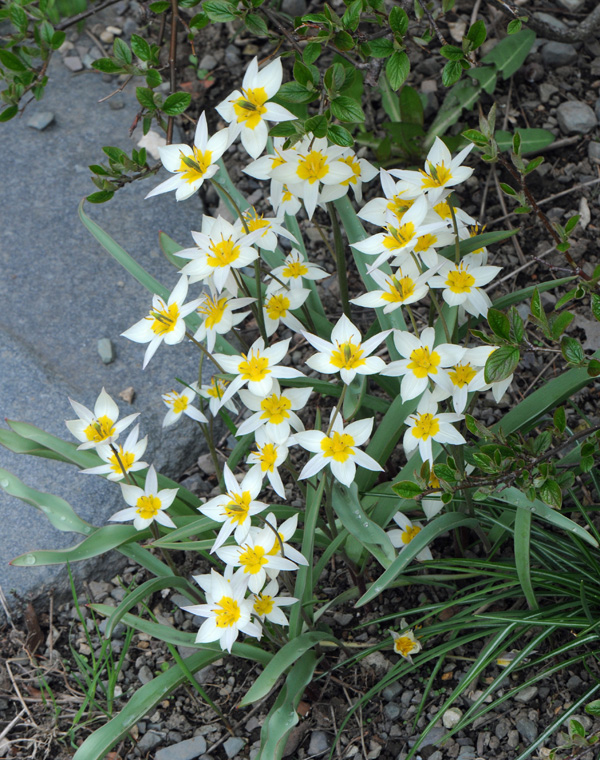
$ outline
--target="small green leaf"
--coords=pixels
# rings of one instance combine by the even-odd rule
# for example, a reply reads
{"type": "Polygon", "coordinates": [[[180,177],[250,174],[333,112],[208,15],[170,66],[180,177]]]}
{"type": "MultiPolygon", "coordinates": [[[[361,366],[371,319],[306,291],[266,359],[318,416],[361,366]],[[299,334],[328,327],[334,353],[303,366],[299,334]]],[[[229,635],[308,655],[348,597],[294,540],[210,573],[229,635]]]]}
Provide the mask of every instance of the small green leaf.
{"type": "Polygon", "coordinates": [[[342,17],[342,25],[347,29],[349,29],[354,32],[358,26],[362,9],[362,0],[353,0],[347,8],[342,17]]]}
{"type": "Polygon", "coordinates": [[[560,509],[562,502],[562,492],[557,482],[553,480],[547,480],[542,486],[539,492],[539,494],[543,502],[556,509],[560,509]]]}
{"type": "Polygon", "coordinates": [[[392,489],[402,498],[413,499],[422,492],[422,488],[416,483],[412,481],[401,481],[392,485],[392,489]]]}
{"type": "Polygon", "coordinates": [[[473,44],[471,49],[475,49],[481,46],[485,40],[487,35],[485,24],[482,20],[477,20],[470,28],[466,36],[468,40],[473,44]]]}
{"type": "Polygon", "coordinates": [[[574,314],[570,312],[566,311],[556,315],[551,315],[549,322],[552,337],[557,340],[568,327],[574,318],[574,314]]]}
{"type": "Polygon", "coordinates": [[[513,196],[513,197],[517,195],[517,192],[509,185],[503,182],[499,183],[502,190],[506,195],[513,196]]]}
{"type": "Polygon", "coordinates": [[[357,123],[364,122],[365,118],[364,113],[357,101],[350,97],[346,96],[339,96],[331,101],[331,112],[339,121],[357,123]]]}
{"type": "Polygon", "coordinates": [[[245,24],[249,31],[258,36],[267,36],[269,32],[265,20],[257,13],[249,13],[244,17],[245,24]]]}
{"type": "Polygon", "coordinates": [[[355,44],[354,40],[350,34],[344,31],[339,31],[334,37],[332,41],[335,47],[342,51],[347,51],[353,49],[355,44]]]}
{"type": "Polygon", "coordinates": [[[524,62],[532,47],[536,37],[535,32],[529,29],[525,29],[509,36],[500,41],[488,54],[481,59],[481,63],[488,64],[495,64],[505,80],[514,74],[521,66],[524,62]]]}
{"type": "Polygon", "coordinates": [[[154,94],[152,90],[147,88],[141,87],[136,87],[136,96],[139,103],[145,108],[153,110],[156,108],[156,104],[154,100],[154,94]]]}
{"type": "Polygon", "coordinates": [[[600,699],[592,701],[585,706],[585,712],[591,715],[596,716],[600,716],[600,699]]]}
{"type": "Polygon", "coordinates": [[[156,14],[160,14],[171,8],[171,3],[164,0],[159,0],[156,2],[154,2],[149,5],[149,9],[156,14]]]}
{"type": "Polygon", "coordinates": [[[451,45],[445,45],[440,48],[440,54],[444,57],[451,61],[461,61],[464,57],[464,53],[461,48],[451,45]]]}
{"type": "Polygon", "coordinates": [[[103,190],[92,194],[86,197],[86,201],[97,204],[106,202],[110,200],[114,195],[114,191],[103,190]]]}
{"type": "Polygon", "coordinates": [[[118,62],[124,65],[128,65],[132,63],[132,53],[128,45],[120,37],[116,37],[113,43],[113,54],[117,62],[118,62]]]}
{"type": "Polygon", "coordinates": [[[562,354],[566,361],[570,363],[570,364],[579,365],[583,363],[585,359],[585,355],[582,347],[579,341],[568,336],[563,336],[560,347],[562,354]]]}
{"type": "Polygon", "coordinates": [[[483,438],[492,438],[493,436],[492,432],[475,418],[469,414],[465,414],[465,422],[470,432],[478,437],[483,438]]]}
{"type": "Polygon", "coordinates": [[[13,118],[17,115],[18,111],[18,105],[13,105],[7,107],[0,112],[0,122],[6,122],[13,118]]]}
{"type": "Polygon", "coordinates": [[[149,88],[155,88],[159,86],[162,82],[162,78],[159,72],[155,69],[149,69],[146,73],[146,82],[149,88]]]}
{"type": "Polygon", "coordinates": [[[560,406],[555,409],[553,417],[553,421],[555,426],[561,434],[565,431],[566,425],[566,415],[564,407],[560,406]]]}
{"type": "Polygon", "coordinates": [[[13,71],[19,72],[23,72],[27,70],[27,68],[23,62],[13,53],[5,49],[0,48],[0,64],[13,71]]]}
{"type": "Polygon", "coordinates": [[[405,35],[408,29],[409,20],[407,14],[403,9],[396,5],[391,10],[389,14],[389,23],[390,27],[395,34],[401,37],[405,35]]]}
{"type": "Polygon", "coordinates": [[[394,46],[392,41],[386,38],[379,38],[370,41],[369,45],[372,58],[388,58],[394,51],[394,46]]]}
{"type": "Polygon", "coordinates": [[[445,87],[449,87],[458,82],[462,74],[463,69],[460,62],[456,61],[449,61],[444,67],[442,73],[442,83],[445,87]]]}
{"type": "Polygon", "coordinates": [[[580,218],[580,215],[574,215],[569,218],[565,225],[564,231],[567,235],[574,229],[580,218]]]}
{"type": "Polygon", "coordinates": [[[191,101],[191,93],[177,92],[168,96],[160,109],[166,114],[170,116],[177,115],[185,111],[188,107],[191,101]]]}
{"type": "Polygon", "coordinates": [[[510,340],[510,323],[508,317],[502,312],[494,308],[490,308],[487,315],[488,323],[493,332],[499,337],[505,340],[510,340]]]}
{"type": "Polygon", "coordinates": [[[283,84],[278,92],[278,97],[285,101],[292,103],[308,103],[315,99],[320,95],[315,91],[310,91],[295,81],[291,81],[283,84]]]}
{"type": "Polygon", "coordinates": [[[318,138],[326,137],[328,130],[328,124],[327,119],[323,114],[317,115],[306,120],[304,124],[306,131],[314,134],[318,138]]]}
{"type": "Polygon", "coordinates": [[[487,145],[489,141],[484,134],[474,129],[466,130],[461,133],[463,137],[479,146],[483,147],[487,145]]]}
{"type": "Polygon", "coordinates": [[[354,139],[349,131],[340,125],[330,125],[327,131],[328,140],[335,144],[346,147],[351,147],[354,143],[354,139]]]}
{"type": "Polygon", "coordinates": [[[486,362],[484,372],[484,378],[486,383],[491,383],[498,382],[507,378],[513,373],[517,366],[520,358],[520,353],[518,349],[511,346],[501,346],[490,355],[486,362]]]}
{"type": "Polygon", "coordinates": [[[386,75],[391,88],[395,91],[399,89],[405,82],[410,71],[410,62],[407,54],[403,51],[396,51],[388,59],[386,63],[386,75]]]}
{"type": "Polygon", "coordinates": [[[512,306],[509,311],[509,317],[511,328],[511,338],[517,343],[521,343],[524,336],[524,323],[522,318],[516,308],[512,306]]]}
{"type": "Polygon", "coordinates": [[[546,317],[545,312],[542,305],[541,300],[540,294],[538,288],[536,287],[532,296],[531,303],[531,314],[538,319],[546,323],[546,317]]]}
{"type": "Polygon", "coordinates": [[[457,474],[456,470],[446,464],[440,463],[442,464],[435,464],[433,469],[435,475],[439,480],[443,480],[447,482],[455,482],[457,479],[457,474]]]}
{"type": "Polygon", "coordinates": [[[587,367],[587,372],[589,376],[593,377],[597,377],[600,373],[600,361],[595,359],[591,359],[587,367]]]}
{"type": "Polygon", "coordinates": [[[317,42],[309,42],[306,46],[303,51],[303,60],[306,65],[309,65],[315,62],[319,57],[321,53],[322,49],[322,45],[317,42]]]}
{"type": "Polygon", "coordinates": [[[149,43],[141,37],[135,34],[131,35],[131,48],[134,54],[142,61],[148,61],[151,56],[151,51],[149,43]]]}
{"type": "Polygon", "coordinates": [[[522,23],[520,19],[514,19],[509,22],[507,29],[507,34],[512,35],[520,31],[522,27],[522,23]]]}
{"type": "Polygon", "coordinates": [[[207,14],[211,21],[220,22],[225,22],[234,20],[237,16],[233,12],[234,8],[231,4],[222,0],[207,0],[203,5],[203,11],[207,14]]]}
{"type": "Polygon", "coordinates": [[[93,61],[91,65],[95,69],[104,73],[119,73],[123,71],[122,66],[117,63],[117,62],[110,58],[100,58],[93,61]]]}
{"type": "Polygon", "coordinates": [[[600,321],[600,295],[593,293],[591,296],[591,307],[593,315],[596,319],[600,321]]]}

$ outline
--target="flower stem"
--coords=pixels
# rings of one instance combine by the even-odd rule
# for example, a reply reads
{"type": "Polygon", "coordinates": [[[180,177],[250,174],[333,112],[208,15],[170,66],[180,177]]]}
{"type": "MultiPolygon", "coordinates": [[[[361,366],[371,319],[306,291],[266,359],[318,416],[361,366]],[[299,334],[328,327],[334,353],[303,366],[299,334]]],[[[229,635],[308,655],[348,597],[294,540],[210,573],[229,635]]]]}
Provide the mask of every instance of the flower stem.
{"type": "Polygon", "coordinates": [[[186,332],[186,337],[188,337],[192,342],[198,346],[205,355],[214,365],[218,369],[221,374],[226,374],[224,370],[220,364],[215,360],[213,356],[206,348],[201,342],[197,341],[191,333],[186,332]]]}
{"type": "MultiPolygon", "coordinates": [[[[159,548],[160,552],[163,558],[175,576],[180,576],[181,574],[178,570],[172,557],[169,551],[160,547],[159,548]]],[[[151,532],[155,540],[160,540],[160,533],[157,524],[153,521],[150,525],[151,532]]]]}
{"type": "Polygon", "coordinates": [[[343,240],[339,223],[335,207],[332,202],[327,202],[327,207],[331,220],[334,239],[335,255],[337,269],[337,273],[343,310],[345,315],[350,319],[350,310],[347,275],[347,267],[343,240]]]}
{"type": "Polygon", "coordinates": [[[441,320],[447,342],[450,343],[452,342],[450,333],[439,302],[435,294],[431,288],[429,293],[431,300],[435,307],[441,320]]]}

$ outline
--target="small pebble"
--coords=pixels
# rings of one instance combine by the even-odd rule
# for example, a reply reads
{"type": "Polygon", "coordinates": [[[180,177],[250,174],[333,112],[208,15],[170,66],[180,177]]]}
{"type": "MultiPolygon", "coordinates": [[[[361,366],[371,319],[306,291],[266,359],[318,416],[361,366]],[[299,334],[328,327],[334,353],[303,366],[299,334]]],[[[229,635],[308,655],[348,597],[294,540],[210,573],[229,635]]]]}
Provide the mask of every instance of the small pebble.
{"type": "Polygon", "coordinates": [[[384,708],[384,712],[386,716],[389,720],[394,720],[398,718],[401,710],[399,705],[393,702],[388,702],[384,708]]]}
{"type": "MultiPolygon", "coordinates": [[[[582,679],[578,675],[573,675],[567,680],[566,686],[568,690],[576,690],[580,688],[583,683],[582,679]]],[[[596,145],[600,148],[600,143],[589,143],[596,145]]]]}
{"type": "Polygon", "coordinates": [[[115,357],[114,354],[114,350],[112,342],[109,338],[102,338],[98,340],[97,347],[98,353],[101,359],[104,364],[109,364],[113,362],[115,357]]]}
{"type": "Polygon", "coordinates": [[[450,708],[444,712],[442,718],[442,722],[445,728],[450,729],[454,728],[459,722],[462,717],[462,711],[457,708],[450,708]]]}
{"type": "Polygon", "coordinates": [[[42,131],[54,121],[55,117],[54,113],[50,111],[40,111],[34,113],[27,121],[27,126],[42,131]]]}
{"type": "Polygon", "coordinates": [[[516,729],[526,742],[532,744],[538,736],[538,729],[534,722],[528,718],[519,718],[516,722],[516,729]]]}
{"type": "Polygon", "coordinates": [[[143,665],[138,672],[138,677],[141,683],[145,685],[146,684],[153,680],[153,673],[147,665],[143,665]]]}
{"type": "Polygon", "coordinates": [[[63,59],[64,64],[69,70],[73,72],[77,72],[83,70],[84,66],[79,56],[68,56],[63,59]]]}
{"type": "Polygon", "coordinates": [[[308,750],[308,755],[310,756],[322,753],[329,749],[330,745],[330,741],[328,735],[323,731],[317,730],[312,733],[308,750]]]}
{"type": "MultiPolygon", "coordinates": [[[[393,700],[398,694],[401,691],[402,685],[397,681],[384,688],[382,695],[385,700],[389,702],[393,700]]],[[[410,704],[410,698],[408,702],[410,704]]],[[[412,698],[412,692],[411,695],[412,698]]]]}
{"type": "Polygon", "coordinates": [[[109,31],[105,30],[101,32],[99,36],[101,41],[106,44],[112,44],[114,40],[115,35],[109,31]]]}
{"type": "Polygon", "coordinates": [[[245,740],[239,737],[234,737],[230,737],[224,742],[223,747],[225,751],[228,758],[232,758],[236,756],[241,750],[245,745],[245,740]]]}
{"type": "Polygon", "coordinates": [[[153,731],[149,731],[143,735],[137,744],[137,749],[141,752],[143,756],[157,746],[163,741],[163,737],[159,734],[153,731]]]}
{"type": "Polygon", "coordinates": [[[122,95],[118,94],[109,99],[109,106],[111,110],[121,110],[125,105],[124,99],[122,95]]]}
{"type": "Polygon", "coordinates": [[[534,686],[528,686],[516,694],[515,700],[522,703],[528,703],[537,696],[538,692],[538,687],[534,686]]]}
{"type": "Polygon", "coordinates": [[[158,751],[155,756],[155,760],[193,760],[206,751],[207,743],[203,736],[199,735],[189,739],[185,740],[164,748],[158,751]]]}
{"type": "Polygon", "coordinates": [[[505,738],[508,734],[510,730],[510,725],[509,721],[505,719],[500,719],[495,728],[494,732],[497,738],[501,739],[505,738]]]}
{"type": "Polygon", "coordinates": [[[576,101],[566,101],[559,105],[556,112],[558,123],[562,131],[568,134],[586,134],[596,127],[598,123],[597,117],[592,108],[584,102],[576,101]]]}
{"type": "Polygon", "coordinates": [[[204,70],[211,71],[217,67],[217,61],[214,56],[209,53],[204,55],[201,59],[198,64],[199,68],[204,70]]]}
{"type": "Polygon", "coordinates": [[[517,747],[520,741],[519,736],[519,732],[513,729],[508,732],[507,741],[508,746],[513,749],[517,747]]]}

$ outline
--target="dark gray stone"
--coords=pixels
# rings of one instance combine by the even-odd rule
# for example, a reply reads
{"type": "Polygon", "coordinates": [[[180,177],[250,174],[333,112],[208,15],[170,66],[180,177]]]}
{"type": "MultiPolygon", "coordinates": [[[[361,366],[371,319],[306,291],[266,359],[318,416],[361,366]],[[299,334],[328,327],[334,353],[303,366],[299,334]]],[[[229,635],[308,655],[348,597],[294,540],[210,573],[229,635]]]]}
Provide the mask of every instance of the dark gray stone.
{"type": "Polygon", "coordinates": [[[402,688],[402,685],[398,681],[390,684],[389,686],[385,687],[382,693],[383,698],[387,701],[391,701],[398,695],[402,688]]]}
{"type": "Polygon", "coordinates": [[[230,68],[240,66],[241,64],[241,60],[238,48],[235,45],[231,44],[226,47],[225,54],[225,65],[230,68]]]}
{"type": "Polygon", "coordinates": [[[508,734],[510,729],[510,725],[511,725],[509,721],[503,718],[499,720],[495,728],[494,733],[498,739],[504,739],[508,734]]]}
{"type": "Polygon", "coordinates": [[[204,737],[199,735],[190,739],[182,741],[169,747],[158,750],[155,756],[155,760],[192,760],[205,753],[207,745],[204,737]]]}
{"type": "Polygon", "coordinates": [[[384,708],[384,712],[386,716],[389,720],[396,720],[399,716],[401,711],[399,705],[393,702],[388,702],[384,708]]]}
{"type": "Polygon", "coordinates": [[[147,665],[143,665],[138,672],[138,677],[141,683],[144,685],[148,683],[153,680],[154,676],[151,670],[147,665]]]}
{"type": "Polygon", "coordinates": [[[558,123],[562,131],[568,134],[586,134],[596,127],[598,123],[597,117],[592,108],[585,103],[578,101],[566,101],[559,105],[556,112],[558,123]]]}
{"type": "Polygon", "coordinates": [[[66,56],[63,60],[65,66],[72,72],[77,72],[83,70],[84,66],[80,57],[76,55],[72,55],[70,56],[66,56]]]}
{"type": "Polygon", "coordinates": [[[552,41],[545,44],[542,49],[542,60],[546,66],[560,66],[569,65],[578,59],[578,53],[575,47],[569,43],[563,43],[556,41],[552,41]]]}
{"type": "Polygon", "coordinates": [[[228,758],[232,758],[236,756],[242,749],[245,745],[245,739],[238,737],[230,737],[223,743],[223,748],[225,751],[228,758]]]}
{"type": "Polygon", "coordinates": [[[148,752],[152,750],[157,746],[163,742],[163,736],[155,731],[149,731],[143,735],[137,744],[137,748],[143,756],[148,752]]]}
{"type": "Polygon", "coordinates": [[[558,31],[565,31],[567,28],[566,24],[562,21],[554,16],[544,12],[533,12],[533,17],[539,21],[558,31]]]}
{"type": "Polygon", "coordinates": [[[307,11],[307,4],[306,0],[283,0],[281,4],[281,10],[286,13],[293,17],[305,15],[307,11]]]}
{"type": "Polygon", "coordinates": [[[538,693],[538,687],[534,686],[528,686],[523,689],[516,694],[515,700],[522,703],[528,703],[536,697],[538,693]]]}
{"type": "Polygon", "coordinates": [[[528,718],[523,717],[518,719],[515,724],[517,730],[521,736],[528,744],[532,744],[538,736],[538,730],[536,724],[528,718]]]}
{"type": "Polygon", "coordinates": [[[208,53],[203,56],[198,65],[200,69],[211,71],[217,66],[217,61],[213,55],[208,53]]]}
{"type": "MultiPolygon", "coordinates": [[[[0,151],[0,170],[6,194],[0,250],[0,295],[4,306],[0,323],[0,389],[2,417],[29,422],[68,441],[72,439],[63,421],[74,418],[68,396],[91,408],[103,386],[116,401],[122,416],[139,411],[140,432],[150,438],[145,460],[154,463],[158,471],[177,478],[205,450],[193,421],[185,419],[176,429],[161,429],[166,410],[159,395],[177,386],[175,376],[190,380],[198,375],[198,353],[191,343],[160,347],[145,371],[141,370],[145,347],[119,336],[149,311],[152,297],[94,239],[78,219],[77,203],[94,189],[86,166],[103,161],[103,145],[117,145],[130,152],[137,145],[128,138],[128,128],[139,108],[134,89],[123,91],[126,107],[118,113],[97,101],[115,89],[98,75],[74,76],[55,58],[48,67],[52,82],[44,98],[45,107],[57,114],[63,113],[68,92],[69,116],[44,132],[25,130],[17,119],[3,125],[3,137],[12,150],[0,151]],[[110,338],[117,348],[117,359],[108,366],[100,363],[96,344],[100,336],[110,338]],[[32,155],[43,155],[45,160],[36,162],[35,183],[45,191],[33,193],[22,178],[30,175],[32,155]],[[133,385],[136,399],[129,406],[117,394],[133,385]]],[[[191,244],[190,230],[201,228],[198,197],[177,204],[172,193],[143,201],[148,191],[168,175],[162,171],[157,177],[125,186],[107,205],[85,207],[87,213],[155,277],[171,289],[177,282],[177,274],[159,251],[159,228],[186,246],[191,244]]],[[[56,530],[37,510],[0,490],[3,521],[3,539],[0,554],[0,584],[12,604],[11,588],[23,595],[41,595],[53,584],[58,595],[70,596],[66,569],[58,564],[41,568],[8,566],[11,559],[38,549],[62,549],[80,542],[85,536],[56,530]]],[[[98,527],[123,506],[120,487],[100,477],[80,474],[74,466],[41,458],[17,455],[0,446],[0,467],[12,472],[30,487],[66,498],[81,518],[98,527]]],[[[101,577],[105,567],[113,578],[122,555],[112,553],[92,564],[72,563],[76,577],[101,577]]],[[[212,373],[207,365],[205,379],[212,373]]]]}
{"type": "Polygon", "coordinates": [[[54,121],[55,117],[54,113],[50,111],[34,111],[27,121],[27,126],[42,131],[54,121]]]}

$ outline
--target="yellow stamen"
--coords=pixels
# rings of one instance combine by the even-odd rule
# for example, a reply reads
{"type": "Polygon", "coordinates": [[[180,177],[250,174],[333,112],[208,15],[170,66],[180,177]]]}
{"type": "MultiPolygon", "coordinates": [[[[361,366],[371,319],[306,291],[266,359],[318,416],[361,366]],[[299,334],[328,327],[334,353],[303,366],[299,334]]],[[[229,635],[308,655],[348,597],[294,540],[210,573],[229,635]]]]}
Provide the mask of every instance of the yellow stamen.
{"type": "Polygon", "coordinates": [[[333,365],[339,369],[346,369],[351,370],[367,364],[363,356],[364,352],[359,345],[355,345],[350,341],[346,343],[337,343],[337,349],[332,350],[330,361],[333,365]]]}
{"type": "Polygon", "coordinates": [[[161,507],[161,501],[157,496],[151,495],[143,495],[138,498],[136,504],[138,513],[142,519],[147,519],[154,518],[157,514],[161,507]]]}
{"type": "Polygon", "coordinates": [[[291,401],[283,395],[272,394],[271,396],[264,399],[260,405],[263,412],[260,419],[265,419],[269,422],[275,425],[280,424],[290,417],[288,412],[291,408],[291,401]]]}
{"type": "Polygon", "coordinates": [[[470,292],[475,283],[475,278],[464,268],[463,263],[456,269],[449,272],[445,283],[453,293],[460,294],[470,292]]]}
{"type": "Polygon", "coordinates": [[[416,414],[416,424],[412,429],[412,433],[415,438],[424,440],[425,441],[430,437],[435,436],[439,431],[439,419],[430,413],[416,414]]]}
{"type": "Polygon", "coordinates": [[[265,557],[265,551],[263,547],[259,546],[252,548],[248,546],[245,551],[240,554],[239,558],[240,564],[244,569],[244,574],[248,574],[252,575],[257,574],[268,561],[265,557]]]}
{"type": "Polygon", "coordinates": [[[437,367],[440,363],[441,359],[440,355],[434,351],[430,352],[429,348],[426,346],[414,350],[410,355],[410,362],[407,366],[407,369],[411,370],[417,378],[421,379],[438,373],[437,367]]]}
{"type": "Polygon", "coordinates": [[[325,458],[332,458],[336,461],[342,463],[346,462],[349,457],[354,454],[354,438],[350,435],[345,433],[341,434],[336,431],[329,437],[324,437],[320,444],[325,458]]]}
{"type": "Polygon", "coordinates": [[[327,164],[328,157],[320,151],[312,150],[305,156],[301,157],[297,169],[297,173],[301,180],[307,180],[311,184],[324,178],[329,172],[329,168],[327,164]]]}
{"type": "Polygon", "coordinates": [[[152,323],[151,328],[153,333],[157,335],[164,335],[174,330],[177,321],[179,317],[179,308],[177,303],[168,306],[163,303],[163,308],[152,311],[146,319],[151,319],[152,323]]]}
{"type": "Polygon", "coordinates": [[[242,97],[233,102],[234,111],[237,117],[237,122],[241,123],[245,122],[245,126],[251,129],[255,129],[262,120],[262,116],[267,110],[264,104],[268,100],[268,96],[264,88],[260,87],[255,89],[242,90],[242,97]]]}
{"type": "Polygon", "coordinates": [[[194,146],[192,149],[193,153],[192,156],[185,156],[181,153],[180,167],[177,171],[187,183],[192,183],[203,177],[212,162],[212,151],[209,150],[203,151],[194,146]]]}
{"type": "Polygon", "coordinates": [[[255,612],[260,616],[266,615],[270,614],[273,609],[274,605],[273,599],[270,595],[257,594],[255,597],[254,608],[255,612]]]}
{"type": "Polygon", "coordinates": [[[225,628],[234,626],[241,617],[241,611],[238,602],[233,599],[234,598],[224,596],[216,603],[216,607],[212,610],[216,615],[216,626],[219,628],[225,628]]]}
{"type": "Polygon", "coordinates": [[[113,421],[109,419],[105,414],[95,420],[83,430],[88,440],[96,443],[100,443],[114,434],[115,430],[113,421]]]}
{"type": "Polygon", "coordinates": [[[242,356],[244,360],[238,366],[238,371],[244,380],[255,382],[263,380],[272,371],[268,368],[269,364],[268,358],[252,353],[248,358],[244,353],[242,356]]]}

